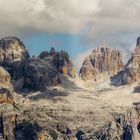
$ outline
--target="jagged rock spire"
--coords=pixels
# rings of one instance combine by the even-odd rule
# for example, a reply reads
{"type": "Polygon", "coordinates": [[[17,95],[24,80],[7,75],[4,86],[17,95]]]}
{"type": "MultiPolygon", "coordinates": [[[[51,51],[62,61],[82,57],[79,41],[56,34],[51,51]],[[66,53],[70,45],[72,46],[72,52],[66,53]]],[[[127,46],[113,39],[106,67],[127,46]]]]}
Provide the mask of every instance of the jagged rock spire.
{"type": "Polygon", "coordinates": [[[12,63],[14,61],[19,61],[30,57],[29,54],[25,48],[24,44],[17,37],[5,37],[1,39],[0,42],[0,59],[1,63],[12,63]]]}
{"type": "Polygon", "coordinates": [[[132,54],[132,55],[125,67],[125,69],[123,73],[122,80],[122,84],[130,84],[134,82],[139,80],[140,78],[140,37],[137,38],[136,47],[133,53],[132,54]]]}
{"type": "Polygon", "coordinates": [[[90,56],[86,58],[81,69],[80,70],[80,76],[85,80],[93,80],[98,81],[98,75],[102,74],[107,73],[107,75],[113,75],[117,74],[122,68],[123,66],[122,57],[122,53],[121,55],[120,51],[111,49],[111,48],[103,46],[103,47],[98,48],[94,49],[93,50],[90,56]]]}

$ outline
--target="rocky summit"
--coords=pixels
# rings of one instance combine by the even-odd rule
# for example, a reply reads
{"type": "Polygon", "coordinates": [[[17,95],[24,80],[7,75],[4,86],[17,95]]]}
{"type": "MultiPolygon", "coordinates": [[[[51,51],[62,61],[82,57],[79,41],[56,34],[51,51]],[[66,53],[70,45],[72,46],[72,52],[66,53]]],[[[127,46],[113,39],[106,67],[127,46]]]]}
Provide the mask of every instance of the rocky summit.
{"type": "Polygon", "coordinates": [[[31,57],[30,56],[23,43],[19,38],[15,37],[5,37],[0,40],[0,65],[6,69],[10,74],[13,83],[17,82],[22,76],[23,78],[24,68],[24,64],[27,59],[31,57]]]}
{"type": "Polygon", "coordinates": [[[20,90],[24,88],[28,88],[31,90],[38,90],[45,89],[45,87],[50,86],[56,86],[56,85],[61,83],[60,73],[64,76],[69,76],[73,78],[77,77],[77,73],[69,57],[68,53],[63,50],[62,49],[59,53],[53,48],[50,49],[50,51],[42,51],[38,57],[33,56],[31,59],[30,56],[22,41],[16,37],[5,37],[0,40],[0,65],[3,67],[10,73],[14,87],[16,90],[20,90]]]}
{"type": "Polygon", "coordinates": [[[117,74],[123,67],[123,63],[122,56],[121,52],[117,50],[113,50],[105,45],[104,47],[97,48],[92,51],[91,55],[88,56],[84,61],[82,66],[80,70],[80,77],[84,80],[91,80],[98,81],[102,79],[98,77],[102,77],[102,78],[107,75],[112,76],[117,74]]]}
{"type": "Polygon", "coordinates": [[[67,75],[73,78],[75,78],[77,75],[76,69],[75,69],[73,64],[71,60],[70,59],[69,55],[66,51],[62,50],[60,52],[56,52],[54,48],[51,48],[50,52],[46,51],[42,52],[39,56],[41,59],[45,59],[50,61],[50,62],[54,67],[54,68],[60,72],[61,73],[65,75],[67,75]]]}
{"type": "Polygon", "coordinates": [[[124,71],[123,72],[122,80],[122,84],[130,84],[134,82],[139,81],[140,77],[140,37],[138,37],[137,40],[136,47],[133,53],[132,54],[132,55],[125,67],[124,71]]]}
{"type": "Polygon", "coordinates": [[[20,61],[24,59],[29,58],[29,54],[25,48],[25,44],[24,46],[23,42],[19,41],[21,40],[16,37],[4,37],[6,38],[2,38],[0,41],[0,62],[5,65],[6,64],[11,64],[11,63],[16,61],[20,61]]]}
{"type": "MultiPolygon", "coordinates": [[[[47,87],[55,86],[61,83],[61,74],[64,76],[71,76],[69,77],[74,78],[78,75],[76,75],[76,71],[69,57],[68,53],[62,50],[60,52],[56,52],[54,48],[52,48],[51,47],[50,52],[44,51],[46,52],[40,52],[42,53],[38,56],[40,57],[35,57],[28,59],[22,64],[22,71],[24,71],[22,75],[24,76],[19,79],[23,79],[23,88],[28,88],[34,90],[41,90],[46,88],[47,87]]],[[[19,82],[17,85],[19,86],[20,80],[18,80],[19,82]]],[[[21,66],[19,67],[20,69],[21,67],[21,66]]],[[[16,67],[15,70],[17,70],[16,67]]]]}

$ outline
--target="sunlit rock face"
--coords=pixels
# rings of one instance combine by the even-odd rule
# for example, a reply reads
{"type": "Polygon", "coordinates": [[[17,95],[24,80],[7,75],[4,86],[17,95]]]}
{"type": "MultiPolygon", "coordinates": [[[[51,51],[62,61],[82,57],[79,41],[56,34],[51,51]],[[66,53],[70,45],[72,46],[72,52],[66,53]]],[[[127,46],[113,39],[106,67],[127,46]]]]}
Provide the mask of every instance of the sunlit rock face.
{"type": "Polygon", "coordinates": [[[139,81],[140,77],[140,37],[138,37],[137,40],[136,47],[133,53],[132,54],[132,55],[125,67],[125,69],[123,73],[122,79],[122,83],[125,84],[130,84],[134,82],[139,81]]]}
{"type": "Polygon", "coordinates": [[[93,49],[92,53],[85,59],[82,66],[80,70],[80,77],[84,80],[92,80],[99,81],[98,76],[103,75],[112,76],[117,74],[123,67],[122,55],[120,51],[116,50],[114,50],[106,46],[98,48],[94,49],[93,49]]]}
{"type": "Polygon", "coordinates": [[[19,105],[20,99],[16,94],[13,88],[13,86],[11,82],[11,78],[10,75],[4,68],[0,67],[0,140],[24,140],[28,139],[37,140],[45,140],[44,135],[44,133],[41,127],[40,127],[36,124],[28,123],[22,118],[27,119],[29,118],[24,118],[24,116],[21,110],[24,108],[20,108],[20,110],[18,105],[19,105]],[[17,102],[18,99],[18,103],[17,102]]]}
{"type": "Polygon", "coordinates": [[[0,65],[3,67],[10,73],[13,83],[20,79],[22,76],[23,78],[24,66],[24,62],[30,57],[28,52],[25,47],[25,46],[21,40],[16,37],[5,37],[0,40],[0,65]]]}
{"type": "Polygon", "coordinates": [[[4,68],[0,67],[0,139],[5,140],[5,139],[12,140],[14,139],[13,129],[15,126],[15,118],[16,114],[15,114],[13,106],[14,102],[14,95],[15,95],[13,87],[11,83],[11,79],[10,75],[4,68]]]}
{"type": "Polygon", "coordinates": [[[10,84],[10,79],[11,81],[10,75],[3,67],[0,67],[0,84],[10,84]]]}
{"type": "Polygon", "coordinates": [[[20,61],[24,59],[29,58],[29,54],[25,48],[24,44],[20,41],[21,40],[15,37],[4,37],[6,38],[2,38],[0,41],[0,62],[3,63],[8,63],[8,64],[13,62],[16,61],[20,61]]]}
{"type": "Polygon", "coordinates": [[[13,101],[13,94],[14,92],[13,87],[11,83],[11,79],[10,75],[4,68],[0,67],[0,103],[12,103],[13,101]]]}

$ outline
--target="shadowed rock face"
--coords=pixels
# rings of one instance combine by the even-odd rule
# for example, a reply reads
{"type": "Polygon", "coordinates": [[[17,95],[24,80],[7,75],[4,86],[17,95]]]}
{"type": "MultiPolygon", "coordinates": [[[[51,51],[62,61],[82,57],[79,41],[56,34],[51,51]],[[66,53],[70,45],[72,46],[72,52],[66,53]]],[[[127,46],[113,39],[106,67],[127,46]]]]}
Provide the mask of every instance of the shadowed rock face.
{"type": "Polygon", "coordinates": [[[46,89],[44,88],[47,86],[55,86],[61,83],[60,77],[58,71],[51,65],[46,60],[42,59],[41,59],[35,58],[37,59],[28,59],[25,65],[24,82],[24,88],[28,88],[34,90],[46,89]]]}
{"type": "Polygon", "coordinates": [[[61,74],[67,75],[73,78],[75,78],[77,76],[76,69],[75,70],[74,66],[71,61],[69,57],[68,53],[63,50],[59,51],[61,52],[56,52],[54,48],[51,48],[50,52],[46,51],[43,52],[38,56],[42,59],[46,59],[53,65],[56,70],[58,70],[58,72],[63,73],[61,74]]]}
{"type": "Polygon", "coordinates": [[[140,37],[138,37],[137,40],[136,46],[140,46],[140,37]]]}
{"type": "Polygon", "coordinates": [[[96,81],[98,81],[98,75],[107,73],[107,75],[111,75],[109,76],[115,75],[123,68],[122,55],[119,50],[113,50],[110,48],[106,47],[102,47],[100,48],[94,49],[89,57],[87,57],[83,63],[82,68],[80,70],[80,74],[81,78],[85,80],[89,80],[94,79],[96,81]]]}
{"type": "Polygon", "coordinates": [[[42,128],[36,123],[28,122],[23,121],[25,120],[19,119],[17,118],[20,117],[18,118],[23,117],[25,116],[17,116],[15,112],[11,109],[9,108],[11,107],[4,108],[9,110],[2,113],[1,112],[0,119],[0,140],[45,140],[44,132],[42,128]]]}
{"type": "Polygon", "coordinates": [[[10,73],[14,87],[17,91],[24,87],[34,90],[38,90],[43,89],[47,86],[54,86],[60,83],[61,79],[60,81],[59,73],[61,73],[65,75],[67,75],[73,78],[76,76],[76,72],[72,63],[69,58],[69,55],[64,51],[56,52],[54,48],[51,48],[49,52],[45,51],[40,54],[39,57],[30,58],[29,54],[24,45],[17,37],[5,37],[0,40],[0,65],[3,67],[10,73]]]}
{"type": "Polygon", "coordinates": [[[15,127],[14,132],[15,140],[45,140],[44,134],[41,127],[36,123],[32,123],[25,122],[21,123],[20,123],[15,127]]]}
{"type": "MultiPolygon", "coordinates": [[[[73,78],[76,76],[76,72],[72,63],[69,58],[69,55],[64,51],[56,52],[54,48],[51,48],[50,52],[42,52],[39,56],[39,57],[28,59],[25,62],[22,66],[22,70],[24,70],[23,75],[24,80],[23,82],[23,86],[24,88],[28,88],[34,90],[46,89],[44,87],[55,86],[61,83],[61,80],[60,73],[64,74],[62,75],[67,75],[73,78]]],[[[16,68],[15,70],[17,70],[16,68]]],[[[14,73],[16,73],[15,71],[14,73]]]]}
{"type": "Polygon", "coordinates": [[[137,43],[137,45],[131,57],[125,67],[125,69],[123,73],[122,79],[122,83],[125,84],[130,84],[136,81],[139,81],[140,77],[140,37],[138,37],[137,41],[136,45],[137,43]]]}

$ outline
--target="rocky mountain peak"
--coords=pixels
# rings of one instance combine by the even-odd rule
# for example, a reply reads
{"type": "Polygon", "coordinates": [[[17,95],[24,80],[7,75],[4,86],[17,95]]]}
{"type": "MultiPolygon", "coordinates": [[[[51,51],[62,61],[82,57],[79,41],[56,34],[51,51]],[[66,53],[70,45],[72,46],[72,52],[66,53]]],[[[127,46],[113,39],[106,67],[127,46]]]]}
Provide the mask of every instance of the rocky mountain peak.
{"type": "Polygon", "coordinates": [[[113,75],[117,74],[117,72],[121,70],[123,66],[122,55],[120,51],[113,49],[109,48],[108,46],[104,46],[102,47],[101,47],[93,49],[91,55],[88,56],[83,63],[82,68],[80,70],[80,76],[85,80],[89,80],[94,79],[95,81],[98,80],[98,75],[107,73],[107,75],[113,75]]]}
{"type": "MultiPolygon", "coordinates": [[[[28,57],[19,57],[9,62],[6,58],[3,62],[5,66],[10,72],[10,74],[2,67],[0,67],[0,140],[34,140],[71,139],[75,140],[92,139],[97,140],[106,139],[111,140],[116,139],[131,140],[133,139],[138,140],[140,131],[140,102],[137,102],[139,94],[133,96],[131,86],[126,86],[119,88],[105,81],[99,84],[95,83],[95,84],[83,81],[79,79],[79,84],[74,78],[74,80],[66,76],[74,77],[75,73],[74,67],[67,52],[63,50],[57,52],[53,47],[48,51],[44,51],[37,57],[30,58],[28,57]],[[25,89],[17,95],[14,91],[11,81],[14,81],[17,86],[25,89]],[[45,91],[41,90],[47,87],[45,91]],[[35,90],[39,90],[41,91],[33,92],[35,90]],[[33,91],[28,94],[27,91],[33,91]],[[57,86],[58,84],[62,85],[57,86]]],[[[118,72],[123,68],[122,55],[120,51],[110,48],[106,45],[105,45],[98,48],[93,49],[90,55],[85,58],[80,73],[81,78],[85,80],[91,80],[98,81],[119,73],[121,75],[123,73],[123,80],[127,79],[127,82],[136,80],[136,78],[140,79],[140,47],[137,46],[125,68],[124,71],[118,72]]],[[[20,40],[14,37],[7,37],[1,40],[8,42],[14,42],[14,44],[21,42],[20,40]]],[[[1,42],[2,45],[5,49],[7,54],[11,49],[11,45],[6,45],[1,42]]],[[[119,77],[114,76],[117,82],[119,77]]],[[[5,50],[1,47],[3,51],[5,50]]]]}
{"type": "Polygon", "coordinates": [[[140,37],[138,37],[137,40],[136,47],[133,53],[132,54],[132,55],[125,67],[125,69],[123,73],[122,79],[122,83],[125,84],[130,84],[134,82],[139,80],[140,76],[140,37]]]}
{"type": "Polygon", "coordinates": [[[50,50],[50,55],[55,55],[56,53],[55,49],[52,47],[50,50]]]}
{"type": "Polygon", "coordinates": [[[20,61],[24,59],[29,58],[29,54],[25,48],[25,44],[24,46],[23,42],[19,41],[21,40],[16,37],[5,37],[1,39],[0,42],[0,62],[3,63],[11,63],[15,61],[20,61]]]}
{"type": "Polygon", "coordinates": [[[46,51],[40,53],[39,58],[44,59],[45,59],[53,65],[55,69],[59,71],[61,73],[65,75],[67,75],[73,78],[76,77],[76,71],[72,62],[70,59],[69,55],[66,51],[62,50],[60,51],[56,51],[53,47],[52,49],[51,47],[50,52],[46,51]]]}

